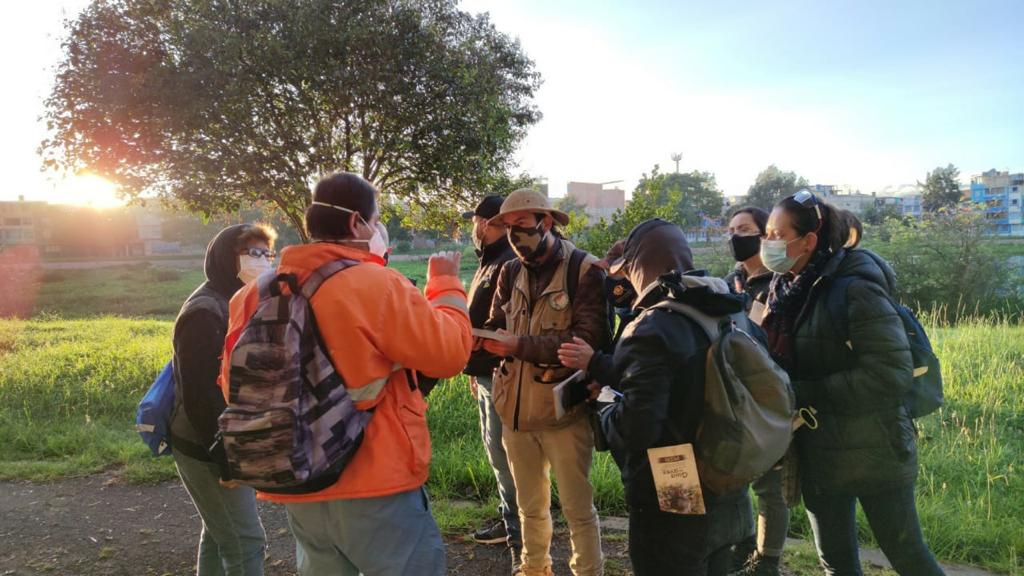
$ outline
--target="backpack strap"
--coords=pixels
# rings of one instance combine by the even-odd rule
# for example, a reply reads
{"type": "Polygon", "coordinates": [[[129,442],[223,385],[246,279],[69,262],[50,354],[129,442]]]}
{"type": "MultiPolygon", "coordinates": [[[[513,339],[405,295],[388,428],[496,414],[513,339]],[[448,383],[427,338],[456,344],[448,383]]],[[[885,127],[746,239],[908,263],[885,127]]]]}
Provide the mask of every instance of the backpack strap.
{"type": "Polygon", "coordinates": [[[333,260],[317,268],[302,284],[301,289],[301,293],[306,300],[311,300],[312,297],[325,281],[339,272],[359,264],[357,261],[346,259],[333,260]]]}
{"type": "Polygon", "coordinates": [[[583,250],[575,248],[569,258],[567,274],[567,294],[570,302],[574,301],[580,281],[581,274],[586,272],[582,269],[582,265],[588,254],[583,250]]]}
{"type": "Polygon", "coordinates": [[[730,322],[730,317],[718,318],[708,315],[694,307],[671,299],[665,299],[648,308],[651,309],[663,309],[678,313],[689,318],[699,325],[712,343],[716,341],[722,330],[721,327],[723,322],[730,322]]]}

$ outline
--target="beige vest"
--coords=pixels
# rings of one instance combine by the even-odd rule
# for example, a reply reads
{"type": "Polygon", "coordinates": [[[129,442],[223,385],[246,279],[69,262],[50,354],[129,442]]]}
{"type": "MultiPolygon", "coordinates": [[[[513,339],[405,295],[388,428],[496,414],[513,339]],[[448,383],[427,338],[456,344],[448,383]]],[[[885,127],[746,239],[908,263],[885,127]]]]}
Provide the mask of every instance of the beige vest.
{"type": "MultiPolygon", "coordinates": [[[[558,427],[568,424],[585,414],[584,406],[580,406],[560,419],[556,419],[552,388],[575,371],[559,364],[540,365],[516,359],[505,359],[495,373],[492,392],[494,404],[503,424],[510,428],[527,431],[558,427]]],[[[569,299],[567,277],[570,256],[575,248],[568,240],[561,240],[557,248],[561,250],[561,260],[550,282],[531,307],[528,270],[523,265],[514,281],[511,297],[503,306],[507,331],[518,336],[541,335],[565,332],[572,324],[572,305],[569,299]]],[[[580,264],[581,279],[597,259],[589,253],[580,264]]]]}

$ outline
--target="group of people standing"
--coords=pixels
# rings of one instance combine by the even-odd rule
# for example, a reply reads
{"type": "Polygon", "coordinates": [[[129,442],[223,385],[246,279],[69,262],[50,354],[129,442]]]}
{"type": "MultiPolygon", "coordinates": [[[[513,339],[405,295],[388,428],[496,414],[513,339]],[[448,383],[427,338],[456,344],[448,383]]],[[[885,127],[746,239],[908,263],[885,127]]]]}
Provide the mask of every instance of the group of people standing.
{"type": "Polygon", "coordinates": [[[629,513],[629,553],[635,575],[777,574],[789,523],[789,510],[803,495],[823,570],[829,574],[860,574],[855,507],[859,500],[877,541],[900,574],[942,574],[921,535],[913,496],[917,469],[914,424],[902,402],[913,372],[908,340],[891,299],[895,278],[885,262],[857,247],[862,229],[854,217],[803,191],[784,199],[770,212],[746,207],[731,215],[728,241],[738,267],[724,282],[700,271],[681,228],[658,218],[640,224],[600,259],[574,246],[558,229],[570,220],[541,194],[527,189],[486,197],[469,213],[479,265],[467,293],[459,279],[459,254],[431,256],[424,293],[387,264],[387,242],[373,186],[355,174],[339,173],[319,181],[305,219],[312,244],[286,248],[276,269],[304,278],[327,261],[343,258],[359,263],[327,280],[310,300],[323,343],[361,410],[374,411],[361,446],[334,486],[308,495],[257,494],[223,476],[223,456],[209,451],[230,384],[229,343],[252,314],[255,275],[273,268],[273,231],[255,224],[226,228],[210,243],[204,284],[184,303],[173,333],[177,402],[171,443],[180,475],[203,520],[198,574],[261,574],[265,540],[256,510],[256,497],[285,505],[302,575],[437,575],[445,573],[444,547],[424,490],[431,452],[421,380],[466,374],[478,406],[481,437],[499,489],[499,519],[473,534],[477,542],[509,546],[512,575],[552,575],[552,473],[571,542],[570,570],[577,576],[601,575],[604,568],[600,526],[589,478],[594,448],[607,446],[620,469],[629,513]],[[815,421],[797,429],[789,455],[752,484],[759,503],[756,527],[748,487],[726,494],[705,493],[705,514],[682,515],[660,510],[647,449],[693,442],[701,424],[709,337],[692,319],[657,304],[671,300],[721,316],[745,310],[762,329],[771,356],[788,372],[799,407],[815,421]],[[617,400],[606,404],[584,402],[560,414],[551,389],[579,369],[587,373],[594,396],[606,385],[617,400]],[[833,279],[852,276],[847,293],[848,334],[836,334],[825,308],[833,279]]]}

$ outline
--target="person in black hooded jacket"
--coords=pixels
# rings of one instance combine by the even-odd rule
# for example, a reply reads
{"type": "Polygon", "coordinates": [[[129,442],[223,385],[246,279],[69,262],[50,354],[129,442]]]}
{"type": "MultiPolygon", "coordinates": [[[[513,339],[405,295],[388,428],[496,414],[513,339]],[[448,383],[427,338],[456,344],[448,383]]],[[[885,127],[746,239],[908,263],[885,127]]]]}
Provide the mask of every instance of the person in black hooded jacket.
{"type": "Polygon", "coordinates": [[[704,491],[706,515],[680,515],[660,510],[647,449],[694,442],[703,413],[706,357],[710,342],[704,330],[688,317],[653,305],[670,298],[689,304],[714,317],[743,311],[743,296],[730,294],[723,281],[693,271],[692,256],[681,228],[669,222],[654,218],[635,227],[627,239],[623,259],[611,272],[624,271],[639,293],[633,308],[640,314],[627,326],[614,352],[613,362],[621,398],[601,412],[602,427],[612,454],[621,471],[629,513],[629,551],[634,573],[640,576],[724,574],[730,569],[731,547],[752,531],[751,506],[746,488],[720,497],[704,491]]]}
{"type": "Polygon", "coordinates": [[[860,223],[852,214],[830,205],[805,190],[779,201],[769,217],[767,238],[762,244],[762,260],[775,273],[768,300],[769,312],[763,323],[772,356],[789,373],[798,407],[816,409],[812,423],[795,431],[803,496],[821,563],[827,574],[860,575],[856,505],[859,500],[877,542],[899,575],[937,575],[943,573],[924,541],[917,516],[914,486],[918,470],[915,427],[903,401],[913,382],[913,363],[906,330],[894,306],[895,276],[885,260],[857,247],[861,233],[860,223]],[[848,315],[848,333],[840,334],[827,306],[836,278],[851,278],[843,307],[848,315]]]}
{"type": "Polygon", "coordinates": [[[197,575],[262,576],[265,545],[265,534],[257,512],[255,492],[248,487],[234,487],[220,482],[221,472],[225,465],[223,452],[210,453],[218,428],[218,417],[226,406],[217,378],[220,370],[220,356],[227,330],[229,300],[236,291],[263,272],[272,269],[274,230],[262,225],[243,224],[228,227],[219,232],[208,245],[205,262],[206,280],[185,301],[175,322],[173,334],[173,366],[175,381],[175,406],[171,422],[170,443],[179,475],[202,520],[197,575]]]}

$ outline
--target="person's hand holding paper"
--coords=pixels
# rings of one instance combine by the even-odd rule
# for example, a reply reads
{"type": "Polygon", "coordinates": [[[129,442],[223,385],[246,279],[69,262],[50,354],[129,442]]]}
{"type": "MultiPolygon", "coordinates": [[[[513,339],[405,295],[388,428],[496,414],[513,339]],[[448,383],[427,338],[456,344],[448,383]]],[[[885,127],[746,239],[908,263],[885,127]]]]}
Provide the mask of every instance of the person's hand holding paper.
{"type": "Polygon", "coordinates": [[[504,357],[515,356],[518,351],[519,345],[519,338],[509,333],[502,329],[495,331],[480,329],[474,329],[473,334],[477,339],[478,345],[488,352],[500,357],[504,357]]]}

